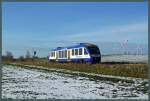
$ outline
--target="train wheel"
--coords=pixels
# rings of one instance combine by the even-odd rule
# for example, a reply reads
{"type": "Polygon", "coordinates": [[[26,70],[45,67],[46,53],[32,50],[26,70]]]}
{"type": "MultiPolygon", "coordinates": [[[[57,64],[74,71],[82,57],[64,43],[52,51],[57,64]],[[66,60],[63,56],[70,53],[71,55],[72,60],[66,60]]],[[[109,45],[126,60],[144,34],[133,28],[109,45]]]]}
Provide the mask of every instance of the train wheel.
{"type": "Polygon", "coordinates": [[[82,58],[82,61],[81,59],[83,65],[84,61],[82,58]]]}

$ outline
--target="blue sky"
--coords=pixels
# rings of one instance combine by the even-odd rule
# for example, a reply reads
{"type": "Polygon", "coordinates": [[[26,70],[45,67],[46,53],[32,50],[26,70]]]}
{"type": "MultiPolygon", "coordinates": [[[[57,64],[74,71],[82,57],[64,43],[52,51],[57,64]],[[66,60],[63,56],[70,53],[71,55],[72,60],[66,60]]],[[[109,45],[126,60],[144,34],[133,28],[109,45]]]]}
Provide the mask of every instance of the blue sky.
{"type": "Polygon", "coordinates": [[[58,46],[63,46],[70,45],[75,43],[84,42],[91,42],[97,44],[104,43],[102,44],[109,43],[123,43],[127,39],[129,43],[142,44],[148,44],[148,9],[147,2],[139,3],[100,3],[62,3],[2,3],[3,10],[2,14],[3,20],[2,24],[3,28],[3,54],[5,54],[5,51],[11,51],[16,56],[24,55],[28,49],[30,51],[37,50],[39,56],[46,56],[49,50],[58,46]]]}

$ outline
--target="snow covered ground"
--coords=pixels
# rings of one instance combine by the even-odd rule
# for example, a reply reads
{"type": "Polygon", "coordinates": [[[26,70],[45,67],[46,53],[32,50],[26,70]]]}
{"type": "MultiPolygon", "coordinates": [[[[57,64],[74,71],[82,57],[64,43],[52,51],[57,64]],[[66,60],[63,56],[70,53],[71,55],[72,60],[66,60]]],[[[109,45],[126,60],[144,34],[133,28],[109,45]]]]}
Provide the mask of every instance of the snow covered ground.
{"type": "Polygon", "coordinates": [[[128,83],[124,82],[124,83],[121,82],[115,83],[111,81],[92,80],[87,77],[83,77],[76,75],[67,74],[56,71],[48,71],[44,70],[32,69],[22,68],[17,66],[5,65],[2,70],[3,70],[2,85],[2,96],[3,98],[22,99],[47,99],[51,98],[60,99],[107,99],[111,98],[118,99],[148,99],[148,93],[147,95],[148,85],[147,81],[141,79],[133,80],[137,82],[133,83],[128,83]]]}
{"type": "Polygon", "coordinates": [[[148,63],[148,55],[104,55],[106,56],[102,56],[102,62],[139,62],[148,63]]]}

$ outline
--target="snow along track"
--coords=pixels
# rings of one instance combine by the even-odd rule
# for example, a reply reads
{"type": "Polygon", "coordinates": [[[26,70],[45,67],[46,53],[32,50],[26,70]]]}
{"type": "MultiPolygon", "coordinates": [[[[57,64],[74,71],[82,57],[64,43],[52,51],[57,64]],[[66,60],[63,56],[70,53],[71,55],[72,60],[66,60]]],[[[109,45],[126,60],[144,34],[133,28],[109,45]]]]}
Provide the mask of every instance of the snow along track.
{"type": "Polygon", "coordinates": [[[62,70],[50,71],[48,71],[40,69],[40,70],[36,69],[22,68],[18,66],[4,65],[2,71],[3,69],[2,86],[2,96],[3,98],[24,99],[33,99],[31,98],[42,99],[54,98],[59,99],[96,99],[119,98],[123,99],[126,98],[137,99],[141,98],[142,99],[146,99],[148,98],[147,89],[148,85],[146,81],[141,79],[128,78],[130,79],[134,79],[135,83],[117,82],[115,83],[111,81],[92,80],[87,77],[83,77],[78,75],[73,75],[60,72],[58,72],[62,70]]]}

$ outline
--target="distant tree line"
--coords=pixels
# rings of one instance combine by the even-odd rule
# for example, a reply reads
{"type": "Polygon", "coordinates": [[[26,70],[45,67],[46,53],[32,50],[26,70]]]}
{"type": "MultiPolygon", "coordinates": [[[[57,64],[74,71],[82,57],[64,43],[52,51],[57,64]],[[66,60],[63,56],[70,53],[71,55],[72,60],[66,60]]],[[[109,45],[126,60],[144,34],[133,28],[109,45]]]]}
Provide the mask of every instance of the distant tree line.
{"type": "MultiPolygon", "coordinates": [[[[25,56],[19,56],[18,60],[19,59],[21,61],[29,60],[38,59],[38,57],[36,56],[32,56],[28,50],[27,49],[25,56]]],[[[2,56],[2,60],[5,60],[8,61],[6,60],[11,61],[15,61],[16,60],[13,55],[12,52],[8,51],[6,51],[6,55],[2,56]]]]}
{"type": "Polygon", "coordinates": [[[14,59],[13,55],[10,51],[6,51],[6,55],[4,56],[2,56],[2,60],[13,60],[14,59]]]}

